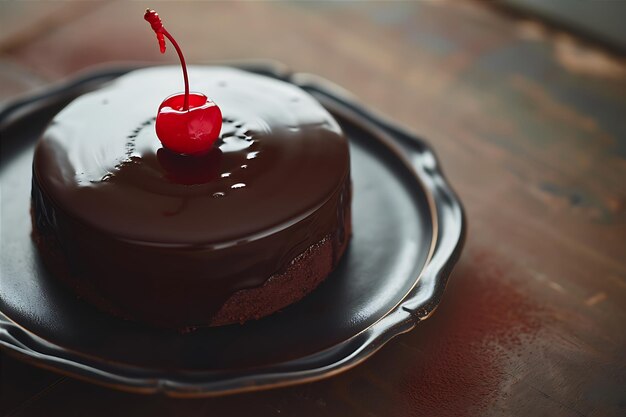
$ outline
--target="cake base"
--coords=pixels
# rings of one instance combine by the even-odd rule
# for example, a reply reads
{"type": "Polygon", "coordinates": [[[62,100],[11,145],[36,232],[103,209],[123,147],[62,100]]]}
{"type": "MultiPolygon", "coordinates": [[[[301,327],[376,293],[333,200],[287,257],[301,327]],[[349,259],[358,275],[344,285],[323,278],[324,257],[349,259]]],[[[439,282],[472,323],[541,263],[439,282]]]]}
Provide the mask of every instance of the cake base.
{"type": "MultiPolygon", "coordinates": [[[[292,260],[285,270],[274,274],[260,287],[242,289],[230,296],[213,316],[206,319],[206,325],[174,326],[170,323],[154,321],[146,323],[157,327],[174,328],[181,332],[188,332],[200,327],[220,326],[238,323],[242,324],[247,321],[267,316],[298,301],[315,289],[335,268],[347,248],[351,235],[351,212],[349,204],[343,214],[343,229],[336,233],[325,237],[292,260]]],[[[31,217],[33,225],[32,237],[47,268],[66,286],[81,298],[105,312],[126,320],[135,320],[109,301],[102,297],[85,281],[73,276],[64,260],[64,256],[54,235],[43,232],[38,229],[31,208],[31,217]]]]}

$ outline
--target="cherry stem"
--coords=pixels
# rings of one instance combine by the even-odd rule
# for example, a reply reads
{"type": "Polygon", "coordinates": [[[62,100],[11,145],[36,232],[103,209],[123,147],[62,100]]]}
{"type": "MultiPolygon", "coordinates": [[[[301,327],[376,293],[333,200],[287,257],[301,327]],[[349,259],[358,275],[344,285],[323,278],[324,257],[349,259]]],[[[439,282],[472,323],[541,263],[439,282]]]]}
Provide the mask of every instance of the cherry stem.
{"type": "Polygon", "coordinates": [[[183,110],[188,111],[189,109],[189,84],[186,63],[181,49],[171,34],[164,28],[161,20],[157,12],[148,8],[144,15],[144,19],[149,22],[152,28],[156,33],[160,48],[161,53],[165,53],[166,47],[163,37],[164,36],[168,38],[175,48],[180,60],[183,72],[185,87],[185,92],[183,110]]]}
{"type": "Polygon", "coordinates": [[[187,69],[184,57],[181,49],[178,44],[170,33],[163,27],[160,30],[170,41],[176,50],[180,60],[182,68],[184,80],[185,88],[185,93],[183,109],[185,111],[189,110],[189,85],[187,69]]]}

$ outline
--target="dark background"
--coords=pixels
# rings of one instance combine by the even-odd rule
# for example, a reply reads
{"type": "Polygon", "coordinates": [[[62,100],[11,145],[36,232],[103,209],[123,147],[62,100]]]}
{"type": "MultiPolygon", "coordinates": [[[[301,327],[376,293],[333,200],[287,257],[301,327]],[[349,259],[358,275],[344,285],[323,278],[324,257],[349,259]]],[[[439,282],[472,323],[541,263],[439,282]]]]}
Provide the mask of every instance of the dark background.
{"type": "Polygon", "coordinates": [[[348,89],[369,106],[405,125],[432,143],[451,182],[466,206],[469,222],[467,245],[436,314],[409,334],[396,338],[366,363],[346,373],[321,382],[279,390],[214,399],[179,400],[122,393],[84,383],[29,366],[0,353],[0,416],[109,416],[113,415],[188,416],[228,415],[429,416],[497,415],[609,416],[626,415],[626,118],[626,61],[613,44],[594,43],[562,28],[572,25],[549,25],[499,5],[467,1],[379,3],[293,2],[76,2],[0,1],[0,101],[38,89],[95,64],[133,60],[176,63],[175,53],[159,54],[154,35],[141,17],[147,5],[157,9],[193,64],[228,59],[271,58],[296,70],[319,74],[348,89]]]}

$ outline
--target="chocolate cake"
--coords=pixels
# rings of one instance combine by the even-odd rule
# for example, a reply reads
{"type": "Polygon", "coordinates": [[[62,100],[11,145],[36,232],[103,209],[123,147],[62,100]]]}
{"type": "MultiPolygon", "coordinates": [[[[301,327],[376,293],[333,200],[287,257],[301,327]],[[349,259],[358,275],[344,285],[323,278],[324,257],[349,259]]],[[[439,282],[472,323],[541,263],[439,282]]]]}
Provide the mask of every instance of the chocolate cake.
{"type": "Polygon", "coordinates": [[[37,145],[33,166],[32,200],[33,236],[44,261],[54,276],[95,306],[121,317],[165,327],[217,326],[260,318],[292,304],[314,289],[335,268],[347,246],[351,232],[351,190],[348,143],[335,119],[313,98],[295,85],[234,69],[218,67],[190,67],[190,80],[195,89],[209,95],[220,106],[224,120],[217,144],[204,156],[183,156],[162,148],[154,130],[155,108],[163,98],[180,89],[179,70],[176,66],[136,70],[93,92],[78,97],[55,117],[37,145]]]}

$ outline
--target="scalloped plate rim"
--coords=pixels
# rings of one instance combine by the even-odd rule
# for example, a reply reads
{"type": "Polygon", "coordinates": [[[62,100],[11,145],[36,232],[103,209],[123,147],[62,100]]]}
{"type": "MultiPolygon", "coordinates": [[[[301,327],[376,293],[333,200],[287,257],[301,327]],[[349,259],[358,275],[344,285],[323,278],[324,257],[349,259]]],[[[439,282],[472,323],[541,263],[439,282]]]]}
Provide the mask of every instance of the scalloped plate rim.
{"type": "MultiPolygon", "coordinates": [[[[36,365],[76,378],[122,390],[140,393],[161,393],[176,397],[207,397],[281,387],[309,382],[329,377],[350,369],[368,358],[394,337],[411,330],[422,320],[430,316],[439,304],[450,273],[460,254],[465,240],[466,226],[465,212],[460,201],[443,175],[438,160],[428,144],[398,124],[368,110],[346,91],[326,80],[310,74],[291,73],[280,63],[264,61],[244,61],[235,63],[217,63],[271,76],[295,84],[316,95],[325,97],[358,116],[363,117],[393,138],[398,148],[410,155],[414,172],[428,192],[432,193],[439,220],[439,233],[434,233],[434,238],[439,237],[429,262],[425,266],[413,289],[390,311],[369,327],[346,340],[321,352],[268,367],[254,369],[254,373],[240,373],[226,379],[206,380],[207,372],[199,372],[194,377],[190,371],[174,375],[161,375],[130,377],[114,372],[134,368],[125,365],[110,366],[109,370],[53,354],[67,350],[44,340],[14,322],[0,311],[0,346],[4,351],[36,365]],[[307,369],[289,369],[305,359],[318,365],[307,369]],[[333,360],[343,350],[349,350],[346,354],[333,360]],[[442,209],[447,216],[439,216],[442,209]],[[31,345],[24,343],[25,338],[31,345]]],[[[92,82],[102,83],[104,78],[113,79],[133,69],[144,67],[143,63],[112,67],[108,65],[92,68],[34,94],[15,99],[0,108],[0,127],[16,112],[23,108],[78,90],[87,89],[92,82]]],[[[135,368],[145,374],[151,373],[144,368],[135,368]]],[[[219,371],[212,371],[216,375],[224,374],[219,371]]]]}

